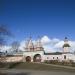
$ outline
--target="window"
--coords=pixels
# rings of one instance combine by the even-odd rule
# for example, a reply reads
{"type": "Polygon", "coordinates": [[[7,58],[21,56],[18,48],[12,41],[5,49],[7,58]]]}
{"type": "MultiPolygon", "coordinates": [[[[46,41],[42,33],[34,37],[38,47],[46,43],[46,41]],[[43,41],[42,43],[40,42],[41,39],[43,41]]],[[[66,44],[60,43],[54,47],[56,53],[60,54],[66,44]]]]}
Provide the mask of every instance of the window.
{"type": "Polygon", "coordinates": [[[53,58],[54,60],[54,57],[53,58]]]}
{"type": "Polygon", "coordinates": [[[64,55],[64,59],[66,59],[66,55],[64,55]]]}
{"type": "Polygon", "coordinates": [[[58,60],[58,57],[57,58],[58,60]]]}
{"type": "Polygon", "coordinates": [[[49,57],[46,58],[49,59],[49,57]]]}

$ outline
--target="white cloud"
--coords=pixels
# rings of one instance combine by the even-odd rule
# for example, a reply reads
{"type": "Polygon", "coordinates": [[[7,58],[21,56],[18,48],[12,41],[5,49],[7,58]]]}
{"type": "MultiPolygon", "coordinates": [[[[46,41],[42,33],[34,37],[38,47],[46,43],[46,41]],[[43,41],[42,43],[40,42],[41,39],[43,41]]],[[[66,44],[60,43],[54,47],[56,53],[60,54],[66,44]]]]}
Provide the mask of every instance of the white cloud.
{"type": "MultiPolygon", "coordinates": [[[[45,52],[50,52],[59,51],[63,51],[62,47],[64,43],[64,41],[57,38],[52,38],[52,39],[45,35],[45,37],[44,35],[41,39],[42,44],[44,48],[45,52]]],[[[19,49],[23,51],[25,51],[25,46],[26,40],[23,40],[20,44],[20,45],[19,49]]],[[[75,51],[75,41],[69,41],[69,43],[71,47],[71,49],[70,47],[71,51],[75,51]]],[[[3,49],[5,50],[10,49],[10,46],[5,46],[3,49]]],[[[33,40],[33,43],[36,44],[36,42],[37,41],[33,40]]]]}
{"type": "Polygon", "coordinates": [[[11,46],[4,46],[0,47],[0,48],[2,52],[9,51],[11,48],[11,46]]]}
{"type": "Polygon", "coordinates": [[[56,38],[53,38],[52,41],[54,43],[58,43],[60,40],[56,38]]]}
{"type": "Polygon", "coordinates": [[[43,36],[41,39],[41,41],[43,44],[44,45],[51,44],[55,44],[59,42],[60,40],[56,38],[54,38],[52,39],[47,36],[43,36]]]}
{"type": "Polygon", "coordinates": [[[64,43],[64,41],[60,41],[58,42],[53,46],[56,48],[62,48],[62,47],[64,43]]]}
{"type": "Polygon", "coordinates": [[[20,45],[19,49],[23,51],[25,50],[25,45],[26,41],[25,40],[21,42],[20,45]]]}
{"type": "Polygon", "coordinates": [[[42,44],[45,45],[50,43],[51,42],[51,38],[50,40],[48,36],[43,36],[41,39],[42,44]]]}
{"type": "MultiPolygon", "coordinates": [[[[64,40],[62,40],[55,38],[52,39],[47,36],[44,36],[42,37],[43,41],[43,46],[45,49],[45,51],[50,52],[59,51],[63,51],[63,47],[62,49],[64,42],[64,40]]],[[[75,41],[68,41],[68,42],[71,47],[70,46],[70,51],[75,51],[75,41]]]]}
{"type": "Polygon", "coordinates": [[[69,41],[70,47],[71,45],[71,50],[74,51],[75,51],[75,41],[69,41]]]}
{"type": "Polygon", "coordinates": [[[56,38],[54,38],[52,39],[47,36],[43,36],[41,39],[43,46],[46,52],[52,52],[56,51],[55,46],[59,41],[60,43],[60,40],[56,38]]]}

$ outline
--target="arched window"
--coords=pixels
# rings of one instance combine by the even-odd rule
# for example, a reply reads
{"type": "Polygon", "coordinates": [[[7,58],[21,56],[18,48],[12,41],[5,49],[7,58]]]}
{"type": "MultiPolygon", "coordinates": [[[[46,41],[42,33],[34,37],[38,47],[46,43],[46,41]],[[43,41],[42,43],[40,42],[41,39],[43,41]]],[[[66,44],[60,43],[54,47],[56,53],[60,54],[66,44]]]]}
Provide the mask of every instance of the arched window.
{"type": "Polygon", "coordinates": [[[64,55],[64,59],[66,59],[66,55],[64,55]]]}
{"type": "Polygon", "coordinates": [[[53,58],[54,60],[54,57],[53,58]]]}
{"type": "Polygon", "coordinates": [[[49,59],[49,57],[46,58],[49,59]]]}
{"type": "Polygon", "coordinates": [[[58,60],[58,57],[57,58],[58,60]]]}

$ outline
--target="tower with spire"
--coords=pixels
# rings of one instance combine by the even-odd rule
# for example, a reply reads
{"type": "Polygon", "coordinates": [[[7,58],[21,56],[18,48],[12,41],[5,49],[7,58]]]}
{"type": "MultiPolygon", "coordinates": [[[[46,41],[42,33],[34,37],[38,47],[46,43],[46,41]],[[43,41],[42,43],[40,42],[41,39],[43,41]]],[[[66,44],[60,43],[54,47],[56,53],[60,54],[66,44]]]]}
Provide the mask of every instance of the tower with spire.
{"type": "Polygon", "coordinates": [[[30,37],[28,41],[26,43],[26,48],[25,46],[26,51],[34,51],[34,47],[31,37],[30,37]]]}
{"type": "Polygon", "coordinates": [[[30,36],[29,41],[28,39],[26,43],[25,46],[26,44],[25,50],[28,51],[40,51],[44,50],[44,49],[41,42],[41,38],[40,38],[36,41],[36,45],[35,43],[34,45],[30,36]]]}
{"type": "Polygon", "coordinates": [[[35,47],[36,51],[39,51],[44,50],[44,49],[41,42],[41,38],[39,38],[36,43],[36,49],[35,47]]]}
{"type": "Polygon", "coordinates": [[[64,53],[71,52],[69,51],[70,49],[69,50],[70,47],[70,46],[68,42],[68,38],[66,36],[64,40],[63,51],[64,53]]]}

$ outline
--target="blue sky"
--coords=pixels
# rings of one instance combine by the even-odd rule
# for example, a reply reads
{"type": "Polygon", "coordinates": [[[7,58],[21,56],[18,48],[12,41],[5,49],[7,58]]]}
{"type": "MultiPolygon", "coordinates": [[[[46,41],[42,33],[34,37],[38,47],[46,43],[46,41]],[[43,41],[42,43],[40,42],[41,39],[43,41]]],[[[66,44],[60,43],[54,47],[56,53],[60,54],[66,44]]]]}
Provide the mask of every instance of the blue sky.
{"type": "Polygon", "coordinates": [[[32,36],[34,39],[38,37],[36,36],[42,36],[46,35],[50,37],[51,38],[57,38],[62,39],[66,36],[70,38],[71,40],[75,40],[75,1],[73,0],[0,0],[0,24],[4,24],[7,25],[12,32],[15,36],[16,37],[12,40],[16,40],[20,41],[30,36],[32,36]]]}

